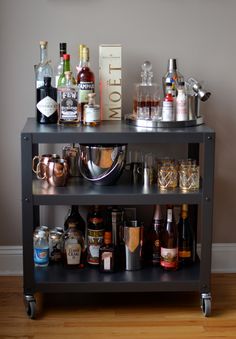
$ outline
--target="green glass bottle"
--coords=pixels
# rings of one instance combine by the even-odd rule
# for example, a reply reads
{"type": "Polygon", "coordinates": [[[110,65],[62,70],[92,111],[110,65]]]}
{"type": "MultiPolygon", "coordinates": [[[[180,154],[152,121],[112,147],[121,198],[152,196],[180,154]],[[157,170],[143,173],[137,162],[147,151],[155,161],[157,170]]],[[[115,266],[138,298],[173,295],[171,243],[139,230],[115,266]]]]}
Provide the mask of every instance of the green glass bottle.
{"type": "MultiPolygon", "coordinates": [[[[70,54],[64,54],[63,57],[63,71],[58,80],[58,87],[62,87],[65,86],[66,82],[66,77],[65,72],[71,71],[70,60],[70,54]]],[[[75,85],[76,83],[76,82],[73,76],[72,77],[72,84],[75,85]]]]}

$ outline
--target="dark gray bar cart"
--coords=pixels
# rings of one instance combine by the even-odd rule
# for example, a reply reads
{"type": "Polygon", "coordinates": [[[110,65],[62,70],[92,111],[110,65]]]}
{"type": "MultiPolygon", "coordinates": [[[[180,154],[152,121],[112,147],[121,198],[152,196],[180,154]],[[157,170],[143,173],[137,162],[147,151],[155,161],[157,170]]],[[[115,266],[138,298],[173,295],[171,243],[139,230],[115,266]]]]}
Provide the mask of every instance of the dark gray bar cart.
{"type": "Polygon", "coordinates": [[[213,198],[215,132],[205,125],[183,128],[167,128],[145,129],[128,125],[124,122],[103,122],[99,127],[66,127],[55,125],[39,125],[34,118],[29,118],[21,134],[22,168],[22,203],[23,247],[24,291],[27,313],[30,318],[35,318],[36,307],[35,292],[60,293],[72,292],[76,293],[109,292],[146,292],[169,291],[200,291],[202,312],[205,316],[209,316],[211,312],[211,293],[210,288],[213,198]],[[33,260],[33,229],[40,224],[39,211],[41,205],[91,205],[95,204],[106,205],[143,205],[166,204],[181,204],[183,203],[196,205],[200,212],[200,217],[197,223],[201,234],[201,259],[196,261],[193,266],[173,272],[164,272],[159,268],[147,267],[138,271],[125,271],[107,275],[98,273],[98,270],[85,268],[79,272],[72,270],[65,270],[61,265],[50,265],[45,268],[35,268],[33,260]],[[120,182],[112,186],[96,186],[77,178],[71,178],[66,187],[43,187],[42,182],[36,179],[32,170],[32,158],[39,152],[39,144],[69,144],[67,143],[102,144],[123,143],[132,144],[174,144],[188,144],[188,157],[198,159],[201,152],[202,185],[199,191],[183,193],[177,189],[170,192],[160,192],[156,186],[144,190],[142,186],[134,186],[120,182]]]}

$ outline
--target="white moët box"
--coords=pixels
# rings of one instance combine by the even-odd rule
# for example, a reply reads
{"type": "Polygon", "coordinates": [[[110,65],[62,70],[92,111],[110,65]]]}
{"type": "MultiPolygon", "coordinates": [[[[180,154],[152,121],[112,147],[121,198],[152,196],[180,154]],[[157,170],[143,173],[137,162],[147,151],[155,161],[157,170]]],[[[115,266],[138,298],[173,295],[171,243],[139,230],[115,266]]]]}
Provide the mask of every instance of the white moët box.
{"type": "Polygon", "coordinates": [[[121,120],[122,116],[122,73],[121,58],[122,48],[120,44],[103,44],[99,46],[99,87],[100,95],[101,117],[102,120],[121,120]]]}

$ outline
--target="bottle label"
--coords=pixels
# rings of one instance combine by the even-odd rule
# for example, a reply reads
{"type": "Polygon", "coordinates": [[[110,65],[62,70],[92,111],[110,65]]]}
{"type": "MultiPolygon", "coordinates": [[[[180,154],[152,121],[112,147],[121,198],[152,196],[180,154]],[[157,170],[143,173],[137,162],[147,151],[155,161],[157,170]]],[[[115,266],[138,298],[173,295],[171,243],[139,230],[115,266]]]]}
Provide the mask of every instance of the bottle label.
{"type": "Polygon", "coordinates": [[[191,251],[189,250],[180,250],[178,254],[179,256],[179,258],[191,258],[191,251]]]}
{"type": "Polygon", "coordinates": [[[101,246],[103,242],[103,237],[104,231],[103,229],[97,230],[88,229],[88,257],[87,259],[88,263],[98,265],[99,263],[99,249],[101,246]]]}
{"type": "Polygon", "coordinates": [[[174,119],[174,111],[173,102],[167,101],[163,101],[162,118],[163,121],[173,121],[174,119]]]}
{"type": "Polygon", "coordinates": [[[107,271],[111,270],[111,266],[112,254],[111,252],[103,252],[102,255],[103,269],[107,271]]]}
{"type": "Polygon", "coordinates": [[[77,243],[69,243],[71,244],[67,244],[66,249],[67,264],[70,265],[78,265],[80,264],[81,252],[81,245],[77,243]]]}
{"type": "Polygon", "coordinates": [[[77,91],[61,91],[60,113],[60,120],[65,121],[78,121],[78,98],[77,91]]]}
{"type": "Polygon", "coordinates": [[[178,257],[178,249],[176,248],[165,248],[161,247],[161,261],[160,263],[162,267],[167,268],[175,268],[177,267],[178,257]]]}
{"type": "Polygon", "coordinates": [[[38,266],[44,266],[48,265],[49,259],[49,248],[36,248],[38,247],[34,248],[34,263],[38,266]]]}
{"type": "Polygon", "coordinates": [[[36,88],[38,88],[44,86],[44,80],[37,80],[36,83],[36,88]]]}
{"type": "Polygon", "coordinates": [[[85,108],[84,109],[84,122],[90,123],[93,122],[99,122],[100,120],[100,111],[99,107],[87,107],[85,108]]]}
{"type": "Polygon", "coordinates": [[[179,121],[184,121],[188,120],[187,104],[186,97],[184,96],[180,98],[177,95],[176,104],[176,120],[179,121]]]}
{"type": "Polygon", "coordinates": [[[48,96],[47,96],[38,102],[36,106],[39,111],[44,115],[47,117],[49,117],[56,112],[57,108],[57,102],[55,100],[48,96]]]}
{"type": "Polygon", "coordinates": [[[80,82],[78,86],[79,92],[79,103],[88,103],[88,94],[90,93],[94,93],[95,86],[93,82],[80,82]]]}

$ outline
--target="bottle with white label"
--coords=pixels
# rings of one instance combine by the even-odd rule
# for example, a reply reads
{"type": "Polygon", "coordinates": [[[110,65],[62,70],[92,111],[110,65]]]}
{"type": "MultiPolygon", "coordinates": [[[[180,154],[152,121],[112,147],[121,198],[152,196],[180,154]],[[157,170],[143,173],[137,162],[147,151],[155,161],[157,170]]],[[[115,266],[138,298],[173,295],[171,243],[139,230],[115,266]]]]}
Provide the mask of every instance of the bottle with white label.
{"type": "Polygon", "coordinates": [[[85,104],[84,107],[84,114],[83,123],[84,125],[95,126],[99,124],[101,119],[100,116],[100,106],[96,104],[95,105],[95,101],[96,93],[89,93],[88,96],[88,104],[85,104]]]}
{"type": "Polygon", "coordinates": [[[84,238],[81,231],[78,230],[77,227],[76,223],[70,221],[68,230],[65,232],[64,239],[64,260],[65,264],[67,267],[76,268],[83,268],[84,266],[84,255],[83,257],[84,250],[84,238]]]}
{"type": "Polygon", "coordinates": [[[37,112],[37,122],[41,124],[46,124],[57,123],[58,118],[57,105],[57,89],[51,86],[51,77],[44,77],[44,85],[38,88],[37,87],[36,93],[37,99],[36,97],[37,102],[36,106],[37,112]]]}
{"type": "Polygon", "coordinates": [[[176,121],[184,121],[188,120],[188,113],[187,96],[185,90],[185,84],[184,82],[180,82],[178,85],[178,90],[176,100],[176,121]]]}

